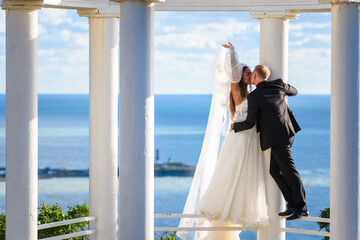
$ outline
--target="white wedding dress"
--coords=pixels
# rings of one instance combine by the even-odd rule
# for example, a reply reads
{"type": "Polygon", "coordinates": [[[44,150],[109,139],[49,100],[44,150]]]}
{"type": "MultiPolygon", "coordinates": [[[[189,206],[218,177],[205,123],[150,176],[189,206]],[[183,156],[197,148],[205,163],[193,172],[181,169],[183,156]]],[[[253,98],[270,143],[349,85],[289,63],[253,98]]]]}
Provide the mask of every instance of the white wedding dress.
{"type": "MultiPolygon", "coordinates": [[[[199,213],[204,214],[207,218],[196,218],[186,217],[182,218],[179,224],[179,228],[204,227],[262,226],[268,224],[268,211],[265,187],[265,173],[264,164],[265,154],[260,147],[259,135],[256,131],[256,127],[237,133],[228,131],[228,120],[229,95],[231,82],[239,82],[242,75],[243,64],[238,61],[237,56],[233,48],[228,52],[222,47],[218,55],[214,75],[214,89],[206,131],[199,159],[184,209],[182,214],[190,214],[199,213]],[[222,135],[226,135],[224,140],[222,135]]],[[[195,231],[177,231],[177,236],[185,240],[239,240],[239,231],[195,231]]],[[[248,104],[246,100],[236,106],[234,117],[230,119],[230,123],[244,121],[247,116],[248,104]]]]}
{"type": "MultiPolygon", "coordinates": [[[[268,211],[265,190],[265,180],[264,155],[259,143],[259,135],[256,131],[256,126],[251,129],[237,133],[233,132],[229,132],[225,138],[220,152],[210,184],[199,202],[196,212],[206,215],[207,219],[211,219],[211,226],[242,226],[246,227],[251,226],[263,226],[268,224],[268,211]]],[[[212,240],[218,239],[229,240],[238,239],[239,232],[229,231],[224,232],[212,231],[202,238],[212,240]]],[[[246,120],[247,114],[247,99],[235,107],[234,118],[230,119],[232,123],[246,120]]]]}

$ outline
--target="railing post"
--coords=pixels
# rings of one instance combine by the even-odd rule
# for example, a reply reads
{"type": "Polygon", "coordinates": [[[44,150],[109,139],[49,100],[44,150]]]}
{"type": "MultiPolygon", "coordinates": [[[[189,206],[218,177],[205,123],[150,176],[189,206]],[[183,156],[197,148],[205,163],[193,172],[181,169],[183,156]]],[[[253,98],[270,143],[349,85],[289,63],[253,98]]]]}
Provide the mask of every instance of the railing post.
{"type": "Polygon", "coordinates": [[[119,53],[118,48],[118,13],[113,16],[104,16],[99,14],[97,10],[89,9],[78,10],[79,15],[89,17],[90,68],[89,111],[89,147],[90,151],[89,174],[89,210],[90,216],[96,216],[96,221],[90,222],[90,230],[96,230],[96,234],[90,236],[90,239],[97,239],[116,240],[117,237],[118,181],[118,87],[118,57],[119,53]]]}
{"type": "MultiPolygon", "coordinates": [[[[296,14],[289,14],[285,12],[252,12],[251,15],[260,20],[260,63],[268,66],[271,70],[270,80],[274,80],[280,77],[284,82],[288,82],[288,27],[289,19],[295,19],[299,16],[296,14]]],[[[268,210],[269,216],[269,226],[258,230],[258,240],[265,240],[269,239],[274,240],[285,240],[285,233],[280,231],[280,229],[285,227],[285,221],[279,219],[278,214],[279,212],[284,210],[285,202],[277,185],[269,173],[270,165],[270,158],[271,150],[264,151],[265,159],[265,165],[266,173],[265,177],[266,181],[266,188],[267,200],[269,208],[268,210]]]]}
{"type": "Polygon", "coordinates": [[[17,240],[37,240],[37,234],[38,175],[38,118],[37,65],[38,61],[37,57],[38,25],[38,10],[42,7],[43,1],[9,1],[3,0],[2,7],[6,12],[6,239],[17,240]]]}

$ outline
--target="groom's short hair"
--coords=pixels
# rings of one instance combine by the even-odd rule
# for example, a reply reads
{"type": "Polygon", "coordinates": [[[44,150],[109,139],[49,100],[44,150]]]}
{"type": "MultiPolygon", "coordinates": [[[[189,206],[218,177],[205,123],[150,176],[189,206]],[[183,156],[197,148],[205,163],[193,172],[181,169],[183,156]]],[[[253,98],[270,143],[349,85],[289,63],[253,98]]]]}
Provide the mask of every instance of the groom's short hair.
{"type": "Polygon", "coordinates": [[[269,80],[268,79],[271,73],[269,68],[267,66],[263,65],[257,65],[254,70],[255,71],[257,72],[259,76],[265,80],[269,80]]]}

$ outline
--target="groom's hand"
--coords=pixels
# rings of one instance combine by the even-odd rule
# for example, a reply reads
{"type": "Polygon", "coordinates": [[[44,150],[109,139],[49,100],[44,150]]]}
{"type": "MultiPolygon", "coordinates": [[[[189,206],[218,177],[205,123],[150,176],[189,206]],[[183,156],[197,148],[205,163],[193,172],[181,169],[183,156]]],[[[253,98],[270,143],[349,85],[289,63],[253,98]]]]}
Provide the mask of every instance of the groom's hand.
{"type": "Polygon", "coordinates": [[[232,132],[234,129],[234,124],[231,124],[231,129],[230,127],[229,132],[232,132]]]}

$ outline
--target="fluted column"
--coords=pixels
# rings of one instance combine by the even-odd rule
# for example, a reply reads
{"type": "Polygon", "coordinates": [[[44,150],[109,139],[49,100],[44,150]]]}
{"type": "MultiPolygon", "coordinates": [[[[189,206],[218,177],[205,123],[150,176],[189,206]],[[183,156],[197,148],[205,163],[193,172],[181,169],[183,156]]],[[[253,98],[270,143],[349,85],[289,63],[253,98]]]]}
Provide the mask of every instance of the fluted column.
{"type": "Polygon", "coordinates": [[[96,221],[90,222],[90,229],[96,229],[96,234],[91,236],[91,239],[100,239],[113,240],[117,239],[118,186],[118,109],[118,57],[119,53],[118,48],[118,16],[104,16],[90,9],[78,10],[79,15],[89,17],[90,68],[89,111],[89,208],[89,214],[96,217],[96,221]]]}
{"type": "MultiPolygon", "coordinates": [[[[280,78],[286,83],[288,80],[288,29],[289,19],[296,19],[298,15],[294,14],[294,15],[283,12],[252,12],[252,16],[260,20],[260,64],[264,64],[270,68],[271,72],[270,80],[274,80],[280,78]]],[[[266,182],[266,188],[267,200],[269,208],[268,212],[269,214],[269,226],[258,231],[258,240],[265,240],[269,239],[274,240],[285,240],[285,233],[280,231],[281,228],[285,227],[285,219],[281,220],[278,216],[278,212],[285,210],[285,201],[276,183],[269,173],[270,165],[270,159],[271,149],[264,152],[265,156],[266,182]]]]}
{"type": "Polygon", "coordinates": [[[330,166],[330,197],[331,219],[331,240],[354,239],[360,239],[359,218],[359,156],[359,18],[358,1],[329,1],[332,5],[332,23],[331,56],[331,135],[330,166]]]}
{"type": "Polygon", "coordinates": [[[17,240],[37,240],[37,235],[38,171],[38,132],[37,67],[38,18],[38,11],[42,5],[42,1],[3,1],[2,7],[6,12],[6,239],[17,240]]]}
{"type": "Polygon", "coordinates": [[[119,164],[120,174],[119,178],[120,184],[119,221],[119,233],[120,239],[153,239],[154,235],[154,108],[153,75],[154,4],[153,2],[137,1],[128,1],[115,1],[120,3],[120,116],[120,155],[119,164]]]}

